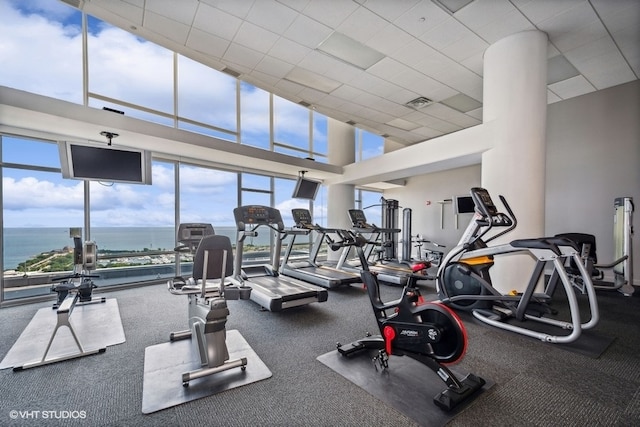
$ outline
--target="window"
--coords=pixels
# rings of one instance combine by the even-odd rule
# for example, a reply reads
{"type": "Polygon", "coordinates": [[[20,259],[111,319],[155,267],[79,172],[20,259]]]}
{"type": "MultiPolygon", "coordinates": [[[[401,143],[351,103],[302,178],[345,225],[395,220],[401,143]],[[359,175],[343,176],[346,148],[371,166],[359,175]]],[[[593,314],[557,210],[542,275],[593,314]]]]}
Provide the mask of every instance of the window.
{"type": "Polygon", "coordinates": [[[179,118],[178,127],[185,129],[236,142],[237,117],[236,112],[237,107],[236,98],[236,79],[183,56],[177,55],[178,66],[177,79],[177,91],[178,109],[177,114],[179,118]],[[193,121],[202,124],[200,125],[194,124],[193,121]]]}
{"type": "Polygon", "coordinates": [[[66,249],[74,244],[69,235],[69,227],[83,227],[83,183],[78,181],[63,180],[60,172],[48,170],[58,165],[57,145],[51,142],[24,139],[1,135],[0,140],[3,161],[2,176],[2,219],[3,223],[2,238],[2,299],[5,300],[49,294],[52,273],[64,271],[71,260],[66,249]],[[5,161],[12,163],[27,164],[29,160],[42,166],[7,167],[5,161]]]}
{"type": "Polygon", "coordinates": [[[328,128],[328,121],[327,117],[314,111],[313,114],[313,142],[312,151],[314,160],[325,163],[328,161],[328,142],[327,138],[328,128]]]}
{"type": "Polygon", "coordinates": [[[96,19],[90,19],[88,41],[88,85],[90,98],[94,98],[90,104],[101,108],[106,101],[101,97],[122,101],[124,106],[133,107],[137,106],[167,114],[174,114],[173,71],[173,52],[153,44],[125,31],[96,19]]]}
{"type": "Polygon", "coordinates": [[[262,90],[243,82],[241,85],[241,143],[268,150],[270,150],[271,145],[270,140],[270,111],[269,100],[270,96],[268,92],[262,90]]]}
{"type": "Polygon", "coordinates": [[[0,5],[0,38],[2,45],[0,52],[0,84],[33,93],[81,104],[83,100],[82,83],[82,15],[79,11],[60,2],[2,1],[0,5]]]}
{"type": "Polygon", "coordinates": [[[360,189],[356,189],[356,209],[362,209],[366,216],[368,223],[376,225],[380,227],[382,226],[382,208],[381,199],[383,195],[381,192],[376,192],[360,189]]]}
{"type": "Polygon", "coordinates": [[[284,99],[277,96],[273,96],[274,146],[274,151],[298,157],[313,157],[313,153],[310,152],[309,125],[310,121],[310,110],[306,108],[284,99]]]}
{"type": "Polygon", "coordinates": [[[361,161],[384,154],[384,138],[361,129],[356,128],[356,134],[355,132],[356,142],[355,146],[356,148],[356,161],[361,161]]]}

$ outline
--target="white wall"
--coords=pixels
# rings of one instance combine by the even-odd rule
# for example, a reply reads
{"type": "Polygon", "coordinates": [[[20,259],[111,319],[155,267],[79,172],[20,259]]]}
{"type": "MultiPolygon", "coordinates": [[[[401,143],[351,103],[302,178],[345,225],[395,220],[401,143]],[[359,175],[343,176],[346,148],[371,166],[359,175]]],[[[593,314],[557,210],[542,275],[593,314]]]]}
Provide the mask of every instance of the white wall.
{"type": "MultiPolygon", "coordinates": [[[[460,215],[458,229],[455,225],[452,203],[442,205],[437,202],[460,195],[469,195],[470,187],[479,186],[481,173],[480,165],[474,165],[445,171],[432,173],[409,178],[406,186],[384,192],[386,198],[399,200],[400,208],[398,223],[402,225],[402,208],[408,208],[412,209],[412,235],[420,234],[424,238],[447,246],[446,250],[450,250],[455,246],[471,218],[470,214],[460,215]],[[444,206],[443,227],[441,229],[441,206],[444,206]]],[[[415,248],[412,253],[415,257],[415,248]]]]}
{"type": "MultiPolygon", "coordinates": [[[[599,262],[613,261],[613,202],[616,197],[627,196],[633,197],[635,204],[634,227],[637,231],[640,214],[640,79],[626,84],[549,105],[547,115],[547,131],[545,205],[545,236],[565,232],[582,232],[594,234],[597,240],[599,262]]],[[[445,205],[444,229],[440,229],[440,206],[437,201],[468,193],[470,187],[480,185],[481,165],[477,165],[410,177],[405,187],[384,191],[385,198],[399,200],[400,206],[413,209],[412,234],[418,233],[445,245],[449,251],[457,242],[469,219],[469,215],[460,218],[459,227],[455,228],[451,205],[445,205]],[[428,207],[425,201],[432,201],[428,207]]],[[[640,235],[635,234],[633,242],[635,285],[640,285],[640,235]]],[[[526,183],[522,183],[522,191],[526,192],[526,183]]]]}
{"type": "MultiPolygon", "coordinates": [[[[613,260],[613,202],[616,197],[628,196],[633,197],[636,209],[634,213],[634,228],[638,231],[640,200],[640,79],[632,82],[550,105],[548,110],[547,127],[546,215],[545,232],[549,235],[564,232],[582,232],[596,235],[598,262],[608,262],[613,260]]],[[[640,286],[640,236],[636,233],[633,243],[635,284],[640,286]]]]}

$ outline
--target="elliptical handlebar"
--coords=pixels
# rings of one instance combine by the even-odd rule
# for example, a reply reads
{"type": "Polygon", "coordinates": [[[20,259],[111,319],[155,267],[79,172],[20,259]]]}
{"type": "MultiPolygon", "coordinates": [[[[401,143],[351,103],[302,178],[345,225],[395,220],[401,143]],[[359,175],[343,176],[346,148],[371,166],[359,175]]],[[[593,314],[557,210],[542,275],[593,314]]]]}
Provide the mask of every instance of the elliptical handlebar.
{"type": "Polygon", "coordinates": [[[507,228],[485,240],[485,243],[495,239],[513,230],[517,225],[517,219],[509,204],[503,196],[499,195],[500,200],[507,212],[507,214],[499,212],[486,189],[478,187],[471,188],[471,195],[474,202],[477,214],[482,217],[476,219],[476,223],[482,227],[487,227],[476,239],[483,237],[488,231],[494,227],[507,227],[507,228]]]}

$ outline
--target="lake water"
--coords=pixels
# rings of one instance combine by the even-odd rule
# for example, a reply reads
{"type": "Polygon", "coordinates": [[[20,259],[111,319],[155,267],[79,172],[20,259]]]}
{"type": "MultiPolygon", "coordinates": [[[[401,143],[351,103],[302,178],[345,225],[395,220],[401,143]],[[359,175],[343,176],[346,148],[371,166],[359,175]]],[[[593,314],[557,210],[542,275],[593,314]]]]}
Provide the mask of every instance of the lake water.
{"type": "MultiPolygon", "coordinates": [[[[69,235],[69,228],[5,228],[3,237],[4,243],[3,254],[4,270],[15,269],[18,264],[41,253],[73,246],[73,240],[69,235]]],[[[142,250],[146,248],[154,250],[172,250],[175,245],[175,231],[173,227],[99,227],[91,229],[91,240],[96,242],[99,250],[125,251],[142,250]]],[[[270,228],[260,227],[258,237],[247,238],[245,244],[261,245],[269,245],[270,228]]],[[[237,232],[235,227],[219,227],[215,229],[216,234],[228,236],[234,245],[237,238],[237,232]]]]}

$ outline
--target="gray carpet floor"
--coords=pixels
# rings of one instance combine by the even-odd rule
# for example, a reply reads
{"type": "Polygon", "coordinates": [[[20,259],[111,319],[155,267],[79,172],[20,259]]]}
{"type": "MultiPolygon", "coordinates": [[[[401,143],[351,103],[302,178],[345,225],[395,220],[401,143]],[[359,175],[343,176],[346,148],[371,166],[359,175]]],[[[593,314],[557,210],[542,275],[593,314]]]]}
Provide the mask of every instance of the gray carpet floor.
{"type": "MultiPolygon", "coordinates": [[[[0,371],[0,426],[250,426],[415,426],[415,422],[323,365],[315,358],[334,349],[337,341],[347,343],[369,332],[376,333],[376,324],[365,291],[357,286],[331,290],[328,301],[274,313],[260,310],[252,301],[230,301],[227,328],[238,330],[272,372],[272,378],[146,415],[141,412],[145,347],[167,342],[170,332],[186,328],[187,298],[169,294],[164,284],[139,288],[105,292],[98,295],[117,299],[126,339],[125,343],[108,347],[105,353],[17,372],[7,369],[0,371]]],[[[640,293],[639,289],[633,297],[626,298],[615,292],[598,293],[601,319],[594,332],[615,339],[599,358],[594,358],[568,351],[561,347],[486,326],[468,316],[463,316],[469,337],[469,347],[465,358],[453,368],[480,375],[496,384],[452,420],[450,426],[640,426],[640,293]]],[[[4,357],[39,308],[48,307],[50,302],[0,309],[0,358],[4,357]]],[[[382,286],[383,298],[390,299],[399,293],[401,288],[382,286]]],[[[415,405],[432,405],[431,396],[415,396],[415,405]]],[[[439,381],[434,375],[427,375],[423,381],[439,381]]],[[[430,425],[429,420],[422,420],[420,425],[430,425]]]]}

